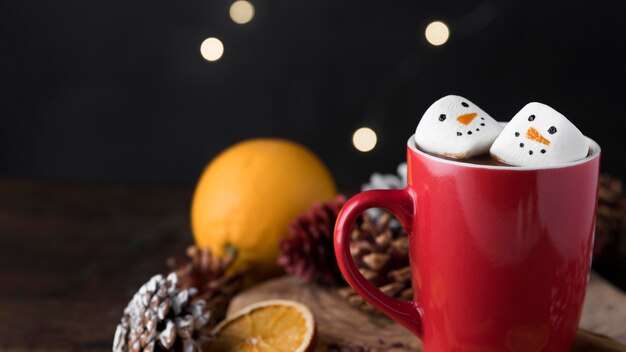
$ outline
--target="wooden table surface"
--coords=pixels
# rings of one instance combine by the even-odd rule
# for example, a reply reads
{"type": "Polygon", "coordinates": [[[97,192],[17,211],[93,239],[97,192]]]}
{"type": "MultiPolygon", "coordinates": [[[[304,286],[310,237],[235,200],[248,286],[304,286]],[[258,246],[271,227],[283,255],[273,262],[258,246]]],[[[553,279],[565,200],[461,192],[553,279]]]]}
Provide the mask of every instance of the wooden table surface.
{"type": "Polygon", "coordinates": [[[192,243],[188,215],[191,193],[191,187],[164,186],[126,186],[91,183],[0,181],[0,350],[93,350],[110,351],[115,327],[126,304],[142,283],[158,272],[165,270],[165,258],[183,253],[185,247],[192,243]]]}
{"type": "Polygon", "coordinates": [[[124,307],[139,286],[154,274],[165,270],[165,258],[181,254],[192,241],[188,216],[192,190],[190,186],[142,185],[138,186],[83,182],[0,180],[0,351],[46,350],[61,351],[110,351],[113,334],[124,307]]]}

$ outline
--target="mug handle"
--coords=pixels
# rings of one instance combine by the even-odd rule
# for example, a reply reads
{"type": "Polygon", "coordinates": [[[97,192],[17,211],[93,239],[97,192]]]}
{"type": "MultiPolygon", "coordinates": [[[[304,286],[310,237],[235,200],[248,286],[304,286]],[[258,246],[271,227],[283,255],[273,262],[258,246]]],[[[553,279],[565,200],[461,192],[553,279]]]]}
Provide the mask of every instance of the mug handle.
{"type": "Polygon", "coordinates": [[[421,307],[413,301],[405,301],[390,297],[385,294],[372,284],[367,281],[359,271],[351,255],[350,248],[350,236],[353,225],[358,216],[369,208],[386,208],[397,217],[403,225],[407,233],[411,234],[415,211],[415,196],[412,190],[408,187],[402,190],[373,190],[359,193],[347,201],[338,216],[335,228],[334,247],[337,261],[344,277],[351,287],[368,302],[396,321],[404,326],[416,335],[422,337],[423,328],[421,307]]]}

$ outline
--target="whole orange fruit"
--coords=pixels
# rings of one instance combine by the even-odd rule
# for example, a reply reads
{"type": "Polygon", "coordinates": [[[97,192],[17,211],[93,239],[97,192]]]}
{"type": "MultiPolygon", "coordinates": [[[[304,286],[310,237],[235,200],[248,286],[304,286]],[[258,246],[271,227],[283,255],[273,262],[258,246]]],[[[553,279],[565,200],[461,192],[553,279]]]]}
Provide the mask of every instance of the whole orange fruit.
{"type": "Polygon", "coordinates": [[[333,199],[336,193],[336,187],[328,170],[316,155],[302,145],[286,140],[266,138],[243,141],[225,150],[209,163],[199,180],[193,198],[191,209],[191,220],[193,233],[198,246],[203,247],[209,246],[218,256],[233,247],[238,253],[236,268],[246,267],[249,271],[248,281],[256,281],[276,275],[281,272],[276,262],[279,251],[279,240],[288,234],[288,225],[293,219],[306,210],[315,202],[323,202],[333,199]]]}

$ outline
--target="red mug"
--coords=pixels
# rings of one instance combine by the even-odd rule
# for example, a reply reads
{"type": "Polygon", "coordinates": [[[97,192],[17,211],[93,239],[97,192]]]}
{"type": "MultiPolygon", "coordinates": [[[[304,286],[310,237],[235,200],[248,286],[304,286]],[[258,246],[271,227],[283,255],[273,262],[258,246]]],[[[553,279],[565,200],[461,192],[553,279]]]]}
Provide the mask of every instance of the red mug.
{"type": "Polygon", "coordinates": [[[421,338],[425,352],[478,351],[482,352],[501,351],[526,352],[545,351],[571,351],[579,322],[591,261],[595,223],[600,156],[600,146],[589,138],[590,153],[585,159],[549,168],[516,167],[480,165],[442,159],[417,150],[411,136],[408,143],[408,187],[402,190],[376,190],[359,193],[346,203],[338,217],[335,230],[335,251],[339,266],[346,280],[365,300],[421,338]],[[402,301],[385,295],[360,274],[350,254],[349,242],[352,226],[359,214],[371,207],[388,209],[401,221],[409,236],[409,254],[415,297],[410,301],[402,301]]]}

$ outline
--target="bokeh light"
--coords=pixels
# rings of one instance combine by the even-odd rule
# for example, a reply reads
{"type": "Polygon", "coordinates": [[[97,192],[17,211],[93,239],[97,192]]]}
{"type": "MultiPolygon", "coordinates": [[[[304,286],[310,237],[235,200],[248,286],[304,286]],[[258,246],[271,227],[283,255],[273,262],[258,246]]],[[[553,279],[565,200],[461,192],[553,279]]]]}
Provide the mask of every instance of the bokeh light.
{"type": "Polygon", "coordinates": [[[374,149],[377,143],[377,136],[375,132],[371,128],[365,127],[361,127],[354,132],[352,139],[354,147],[358,150],[362,152],[368,152],[374,149]]]}
{"type": "Polygon", "coordinates": [[[245,24],[249,22],[253,19],[255,13],[255,9],[252,3],[248,1],[244,0],[238,0],[231,5],[229,13],[231,18],[235,23],[240,24],[245,24]]]}
{"type": "Polygon", "coordinates": [[[429,23],[425,30],[425,35],[426,39],[431,45],[435,46],[439,46],[445,44],[448,40],[450,35],[450,31],[448,26],[444,23],[440,21],[436,21],[429,23]]]}
{"type": "Polygon", "coordinates": [[[212,37],[208,38],[202,42],[200,50],[201,54],[205,60],[213,62],[219,60],[222,56],[224,51],[224,47],[221,41],[216,38],[212,37]]]}

